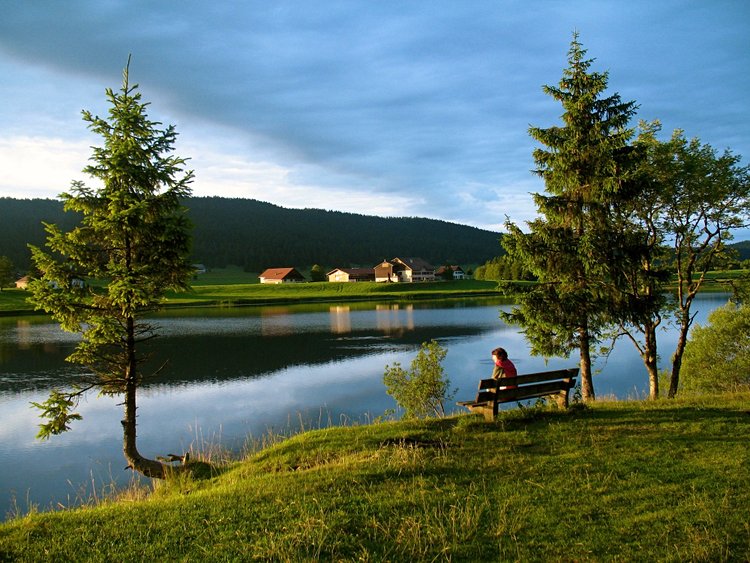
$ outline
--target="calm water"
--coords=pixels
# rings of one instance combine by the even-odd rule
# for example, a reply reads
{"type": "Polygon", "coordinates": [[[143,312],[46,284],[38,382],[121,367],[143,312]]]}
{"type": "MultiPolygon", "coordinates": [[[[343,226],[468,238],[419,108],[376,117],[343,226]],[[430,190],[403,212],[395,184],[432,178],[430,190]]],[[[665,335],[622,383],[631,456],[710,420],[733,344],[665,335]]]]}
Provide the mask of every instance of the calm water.
{"type": "MultiPolygon", "coordinates": [[[[333,424],[367,423],[395,405],[381,382],[385,366],[397,362],[407,368],[421,342],[436,339],[449,351],[443,366],[457,391],[456,400],[473,398],[477,380],[491,374],[490,349],[504,345],[521,373],[576,366],[577,360],[530,358],[521,333],[501,322],[497,310],[510,308],[492,300],[395,305],[367,304],[188,310],[157,317],[160,334],[153,347],[156,358],[170,361],[166,368],[139,392],[139,451],[148,457],[184,452],[192,446],[218,443],[231,449],[241,449],[248,437],[333,424]]],[[[30,401],[44,401],[53,385],[63,386],[74,377],[76,368],[63,360],[76,345],[76,336],[61,332],[53,322],[41,317],[0,318],[0,520],[15,506],[24,513],[32,503],[45,508],[61,503],[66,506],[112,482],[127,483],[131,472],[123,470],[121,414],[117,399],[88,395],[78,408],[84,418],[68,433],[45,442],[35,440],[39,411],[30,407],[30,401]]],[[[607,360],[598,362],[594,384],[598,396],[643,397],[648,388],[647,376],[632,344],[623,340],[607,360]]],[[[727,302],[727,295],[703,295],[696,305],[702,323],[710,310],[727,302]]],[[[674,346],[675,335],[669,331],[659,335],[664,366],[674,346]]]]}

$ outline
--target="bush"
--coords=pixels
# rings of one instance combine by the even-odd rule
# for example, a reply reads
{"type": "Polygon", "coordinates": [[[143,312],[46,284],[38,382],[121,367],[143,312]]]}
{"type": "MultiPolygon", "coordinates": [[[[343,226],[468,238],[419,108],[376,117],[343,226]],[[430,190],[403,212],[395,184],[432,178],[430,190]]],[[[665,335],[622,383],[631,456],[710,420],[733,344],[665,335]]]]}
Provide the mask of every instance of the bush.
{"type": "Polygon", "coordinates": [[[444,403],[452,399],[455,394],[456,390],[449,390],[450,381],[444,374],[442,362],[448,352],[435,341],[422,344],[417,356],[413,360],[409,371],[404,370],[398,362],[386,367],[383,379],[388,394],[392,396],[405,412],[405,418],[425,418],[432,415],[440,417],[445,415],[444,403]]]}
{"type": "Polygon", "coordinates": [[[750,385],[750,305],[737,306],[731,302],[709,314],[707,326],[696,325],[691,332],[684,354],[681,375],[681,383],[686,391],[731,391],[750,385]]]}

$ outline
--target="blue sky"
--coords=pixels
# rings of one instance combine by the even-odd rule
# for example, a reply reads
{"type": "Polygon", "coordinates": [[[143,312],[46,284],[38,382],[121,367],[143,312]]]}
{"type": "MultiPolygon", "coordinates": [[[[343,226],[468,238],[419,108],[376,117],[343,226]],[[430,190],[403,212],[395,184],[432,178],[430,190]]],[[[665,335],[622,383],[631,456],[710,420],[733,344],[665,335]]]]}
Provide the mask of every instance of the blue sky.
{"type": "Polygon", "coordinates": [[[596,71],[609,71],[609,90],[639,104],[637,119],[662,120],[665,138],[677,127],[722,151],[727,147],[747,161],[750,154],[750,1],[585,1],[419,0],[234,2],[110,0],[60,1],[4,1],[0,31],[0,197],[55,197],[76,180],[89,180],[81,173],[97,141],[80,118],[82,108],[103,116],[107,110],[104,88],[118,88],[129,53],[133,56],[129,74],[151,106],[149,117],[178,127],[177,155],[189,158],[196,175],[194,194],[258,199],[286,207],[312,207],[385,216],[421,216],[499,231],[506,215],[519,224],[535,216],[531,192],[543,192],[543,183],[531,173],[533,143],[527,132],[530,125],[545,127],[558,123],[561,107],[542,92],[542,86],[559,82],[573,31],[577,30],[596,71]]]}

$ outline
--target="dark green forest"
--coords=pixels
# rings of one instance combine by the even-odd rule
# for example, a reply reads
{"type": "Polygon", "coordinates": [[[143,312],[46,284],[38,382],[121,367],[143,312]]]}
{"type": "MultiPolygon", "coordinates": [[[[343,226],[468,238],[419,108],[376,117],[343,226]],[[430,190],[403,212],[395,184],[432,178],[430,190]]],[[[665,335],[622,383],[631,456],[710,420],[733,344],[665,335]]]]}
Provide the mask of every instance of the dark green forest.
{"type": "MultiPolygon", "coordinates": [[[[380,217],[314,209],[289,209],[256,200],[212,197],[188,198],[184,203],[193,226],[193,260],[210,268],[239,266],[248,271],[257,272],[269,267],[290,267],[307,268],[316,263],[328,268],[362,266],[373,266],[384,259],[400,256],[418,256],[437,266],[448,263],[461,265],[480,264],[502,253],[498,233],[439,220],[411,217],[380,217]]],[[[30,254],[26,244],[44,245],[45,237],[42,221],[56,224],[68,231],[79,221],[77,215],[63,211],[61,202],[49,199],[25,199],[0,198],[0,256],[8,256],[19,271],[26,271],[30,265],[30,254]]]]}

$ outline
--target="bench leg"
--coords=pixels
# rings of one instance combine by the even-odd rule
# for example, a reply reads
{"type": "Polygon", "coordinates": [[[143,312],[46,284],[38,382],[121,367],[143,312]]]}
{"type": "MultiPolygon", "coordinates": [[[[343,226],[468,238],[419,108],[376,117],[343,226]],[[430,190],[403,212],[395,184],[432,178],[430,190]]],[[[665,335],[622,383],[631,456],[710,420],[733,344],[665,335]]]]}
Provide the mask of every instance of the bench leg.
{"type": "Polygon", "coordinates": [[[563,390],[554,395],[557,405],[560,409],[567,410],[569,405],[569,401],[568,396],[569,390],[563,390]]]}

